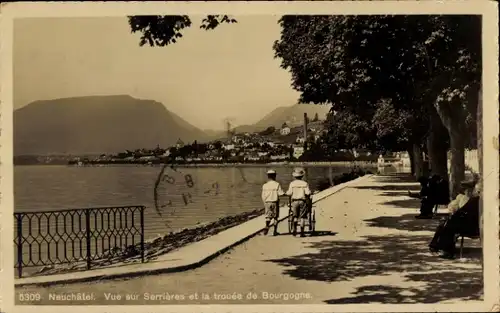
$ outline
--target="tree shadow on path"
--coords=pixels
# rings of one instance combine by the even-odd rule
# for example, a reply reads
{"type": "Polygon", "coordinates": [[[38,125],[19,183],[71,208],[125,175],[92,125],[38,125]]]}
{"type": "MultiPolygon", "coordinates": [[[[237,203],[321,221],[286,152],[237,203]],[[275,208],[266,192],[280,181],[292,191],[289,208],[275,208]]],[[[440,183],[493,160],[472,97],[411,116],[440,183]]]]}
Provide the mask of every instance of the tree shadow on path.
{"type": "MultiPolygon", "coordinates": [[[[381,196],[390,197],[410,197],[407,190],[402,190],[400,191],[385,191],[380,193],[381,196]]],[[[417,201],[419,201],[419,199],[415,198],[410,198],[417,201]]],[[[417,191],[411,191],[414,192],[419,192],[417,191]]]]}
{"type": "MultiPolygon", "coordinates": [[[[306,237],[319,237],[334,236],[338,233],[337,232],[327,231],[317,231],[317,230],[313,233],[307,230],[305,233],[306,237]]],[[[282,232],[278,233],[278,236],[292,236],[292,234],[288,232],[282,232]]]]}
{"type": "Polygon", "coordinates": [[[396,174],[391,174],[379,175],[375,176],[375,179],[380,182],[403,183],[413,183],[418,184],[416,179],[415,178],[415,177],[410,174],[403,173],[394,173],[396,174]]]}
{"type": "Polygon", "coordinates": [[[457,281],[457,273],[453,271],[441,271],[443,272],[428,274],[411,274],[407,276],[411,281],[419,281],[427,283],[427,287],[422,288],[414,287],[404,288],[396,286],[386,285],[374,285],[364,286],[356,289],[353,296],[337,299],[333,299],[325,301],[328,304],[376,303],[386,303],[390,304],[403,303],[435,303],[451,299],[464,301],[471,300],[479,300],[483,292],[483,287],[482,282],[471,275],[465,276],[457,281]]]}
{"type": "Polygon", "coordinates": [[[314,237],[330,236],[334,236],[338,233],[337,232],[327,231],[316,231],[313,233],[311,233],[307,236],[314,237]]]}
{"type": "Polygon", "coordinates": [[[350,187],[354,189],[369,190],[390,191],[402,191],[406,193],[406,195],[408,190],[409,190],[413,192],[417,192],[420,191],[420,186],[416,185],[403,185],[391,184],[388,184],[384,185],[379,185],[369,186],[371,185],[363,186],[358,186],[350,187]]]}
{"type": "Polygon", "coordinates": [[[381,236],[367,236],[359,241],[323,241],[311,244],[308,248],[316,249],[317,252],[298,255],[286,258],[269,260],[265,261],[278,264],[284,267],[283,274],[299,280],[334,282],[348,281],[358,278],[375,275],[382,276],[396,273],[402,277],[402,281],[410,285],[423,285],[423,287],[405,288],[390,286],[362,286],[355,294],[355,298],[333,299],[326,302],[331,303],[360,303],[368,301],[386,303],[398,302],[402,303],[419,302],[431,303],[451,299],[477,299],[482,290],[482,282],[481,267],[471,265],[478,265],[477,261],[467,259],[463,262],[442,259],[429,253],[427,247],[429,236],[410,236],[402,234],[381,236]],[[370,288],[378,290],[378,295],[368,294],[370,288]],[[467,292],[456,292],[462,288],[466,288],[467,292]]]}
{"type": "MultiPolygon", "coordinates": [[[[364,220],[369,227],[374,227],[394,229],[404,231],[429,231],[434,232],[439,224],[439,219],[416,219],[414,214],[406,214],[401,216],[383,216],[377,217],[372,219],[364,220]]],[[[430,241],[431,237],[427,239],[430,241]]]]}
{"type": "Polygon", "coordinates": [[[392,206],[407,209],[419,209],[421,203],[420,199],[410,198],[406,198],[408,199],[402,199],[386,201],[387,202],[382,203],[382,205],[387,206],[392,206]]]}

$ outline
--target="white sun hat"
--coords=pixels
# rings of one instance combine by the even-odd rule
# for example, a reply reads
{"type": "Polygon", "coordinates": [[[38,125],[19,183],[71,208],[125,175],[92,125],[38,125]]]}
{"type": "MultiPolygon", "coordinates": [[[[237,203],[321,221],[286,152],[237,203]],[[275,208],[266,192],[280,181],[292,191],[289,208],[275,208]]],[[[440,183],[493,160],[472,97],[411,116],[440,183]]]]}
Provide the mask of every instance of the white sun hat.
{"type": "Polygon", "coordinates": [[[300,168],[295,168],[292,173],[292,176],[295,177],[300,177],[304,176],[305,172],[304,169],[300,168]]]}

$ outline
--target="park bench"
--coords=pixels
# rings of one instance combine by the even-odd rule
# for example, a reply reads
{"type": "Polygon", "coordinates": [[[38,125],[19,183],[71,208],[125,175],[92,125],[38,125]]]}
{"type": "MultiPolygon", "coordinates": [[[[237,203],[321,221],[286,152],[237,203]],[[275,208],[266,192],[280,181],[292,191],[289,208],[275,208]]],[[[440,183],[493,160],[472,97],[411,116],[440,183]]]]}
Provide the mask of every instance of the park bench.
{"type": "MultiPolygon", "coordinates": [[[[478,208],[475,208],[475,210],[461,210],[455,214],[461,215],[460,217],[465,219],[467,222],[467,227],[465,228],[457,234],[457,240],[460,239],[460,258],[462,258],[463,254],[464,239],[467,238],[475,240],[480,239],[479,218],[479,213],[478,208]]],[[[470,201],[472,202],[469,204],[475,207],[479,207],[479,197],[473,197],[470,201]]]]}

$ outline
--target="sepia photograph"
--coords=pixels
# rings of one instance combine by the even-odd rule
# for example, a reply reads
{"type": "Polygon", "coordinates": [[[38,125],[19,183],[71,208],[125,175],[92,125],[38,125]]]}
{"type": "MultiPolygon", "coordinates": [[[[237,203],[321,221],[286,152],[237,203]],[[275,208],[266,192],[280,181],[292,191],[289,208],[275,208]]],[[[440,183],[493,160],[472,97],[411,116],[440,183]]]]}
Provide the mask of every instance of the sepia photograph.
{"type": "Polygon", "coordinates": [[[21,3],[2,6],[1,214],[3,287],[1,311],[28,312],[75,306],[75,310],[105,311],[183,311],[252,310],[252,305],[265,305],[263,311],[276,312],[283,305],[298,311],[498,311],[499,283],[498,16],[496,2],[482,1],[441,4],[434,2],[327,2],[317,3],[212,3],[21,3]]]}

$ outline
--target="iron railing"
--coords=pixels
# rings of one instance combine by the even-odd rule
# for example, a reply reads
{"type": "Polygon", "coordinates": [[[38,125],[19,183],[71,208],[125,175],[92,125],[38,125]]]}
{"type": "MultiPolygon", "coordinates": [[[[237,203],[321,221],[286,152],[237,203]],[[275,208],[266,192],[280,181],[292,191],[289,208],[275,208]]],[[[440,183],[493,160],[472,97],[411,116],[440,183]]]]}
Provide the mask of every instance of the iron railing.
{"type": "Polygon", "coordinates": [[[121,207],[107,207],[52,211],[32,212],[22,212],[14,213],[15,233],[14,237],[16,266],[18,273],[18,277],[22,277],[23,268],[78,262],[86,262],[86,268],[90,269],[93,261],[106,258],[112,254],[127,253],[140,257],[144,263],[144,206],[123,206],[121,207]]]}

